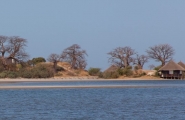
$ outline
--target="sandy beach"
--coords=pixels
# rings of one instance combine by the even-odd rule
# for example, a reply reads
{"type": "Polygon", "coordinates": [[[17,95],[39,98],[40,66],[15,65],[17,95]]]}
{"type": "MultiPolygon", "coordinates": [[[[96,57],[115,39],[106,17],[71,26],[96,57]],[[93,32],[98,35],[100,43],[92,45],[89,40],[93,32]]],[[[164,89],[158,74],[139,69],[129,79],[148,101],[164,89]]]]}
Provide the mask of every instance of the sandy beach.
{"type": "MultiPolygon", "coordinates": [[[[145,80],[149,81],[150,80],[166,80],[164,79],[152,77],[148,77],[132,78],[128,78],[110,79],[100,79],[96,77],[59,77],[61,78],[57,77],[59,78],[55,78],[39,79],[27,79],[23,78],[11,79],[5,78],[7,79],[0,79],[0,89],[38,89],[55,88],[125,88],[130,87],[128,88],[137,87],[147,87],[145,86],[132,86],[114,85],[108,85],[104,86],[100,85],[87,85],[73,86],[75,85],[69,86],[26,86],[8,85],[9,84],[13,83],[26,82],[72,82],[92,81],[114,81],[112,80],[119,81],[123,81],[145,80]],[[4,85],[5,83],[6,85],[4,85]]],[[[156,87],[154,86],[146,86],[149,87],[156,87]]]]}
{"type": "Polygon", "coordinates": [[[166,80],[164,79],[153,77],[147,77],[131,78],[127,77],[125,78],[109,79],[103,79],[95,77],[55,77],[53,78],[46,78],[30,79],[23,78],[9,79],[11,78],[0,79],[0,83],[10,83],[14,82],[12,83],[19,82],[55,82],[70,81],[68,82],[73,81],[110,81],[115,80],[119,81],[118,80],[122,81],[123,79],[123,81],[128,80],[166,80]]]}

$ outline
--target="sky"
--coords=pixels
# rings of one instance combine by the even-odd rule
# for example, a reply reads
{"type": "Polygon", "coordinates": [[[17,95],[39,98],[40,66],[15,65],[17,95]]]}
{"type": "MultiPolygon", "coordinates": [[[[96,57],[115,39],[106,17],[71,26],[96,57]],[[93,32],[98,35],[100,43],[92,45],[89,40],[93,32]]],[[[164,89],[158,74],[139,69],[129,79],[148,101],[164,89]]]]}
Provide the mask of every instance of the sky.
{"type": "MultiPolygon", "coordinates": [[[[87,51],[88,56],[86,57],[88,66],[85,68],[96,67],[100,68],[104,70],[109,67],[111,63],[107,62],[109,57],[107,53],[118,47],[122,47],[129,46],[139,54],[146,54],[146,51],[149,47],[160,44],[170,44],[175,50],[174,60],[177,62],[181,61],[185,63],[185,6],[185,0],[107,0],[0,0],[0,35],[9,36],[17,36],[24,38],[28,41],[26,50],[29,54],[31,59],[35,57],[44,57],[46,60],[51,53],[61,54],[64,49],[74,44],[80,45],[82,49],[87,51]]],[[[144,67],[147,68],[152,64],[157,65],[161,64],[150,60],[144,67]]]]}

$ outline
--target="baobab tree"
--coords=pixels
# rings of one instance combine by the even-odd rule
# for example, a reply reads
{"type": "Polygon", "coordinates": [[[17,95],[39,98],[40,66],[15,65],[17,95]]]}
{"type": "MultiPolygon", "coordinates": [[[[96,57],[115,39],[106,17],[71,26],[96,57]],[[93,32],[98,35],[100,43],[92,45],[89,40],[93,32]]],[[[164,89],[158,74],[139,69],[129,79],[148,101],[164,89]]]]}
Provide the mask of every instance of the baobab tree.
{"type": "Polygon", "coordinates": [[[146,51],[149,57],[150,58],[156,60],[157,62],[161,62],[161,64],[163,67],[166,63],[167,62],[172,59],[173,54],[174,56],[174,51],[173,47],[168,44],[158,44],[160,45],[156,45],[152,47],[149,47],[148,51],[147,49],[146,51]]]}
{"type": "Polygon", "coordinates": [[[15,60],[15,61],[20,63],[27,59],[29,56],[25,51],[25,49],[27,41],[26,39],[18,37],[18,36],[9,37],[5,36],[0,36],[0,51],[1,55],[0,58],[4,67],[7,67],[8,63],[6,62],[9,60],[15,60]]]}
{"type": "Polygon", "coordinates": [[[147,62],[148,62],[149,57],[145,55],[138,55],[137,53],[136,59],[135,57],[134,64],[136,64],[138,67],[138,69],[143,69],[144,64],[147,62]]]}
{"type": "Polygon", "coordinates": [[[4,57],[5,53],[8,52],[9,48],[9,45],[8,47],[7,43],[9,39],[7,36],[0,36],[0,49],[1,57],[4,57]]]}
{"type": "Polygon", "coordinates": [[[109,63],[110,62],[117,66],[121,68],[125,68],[129,66],[130,64],[130,63],[134,62],[134,60],[133,55],[134,55],[136,54],[135,49],[134,51],[131,47],[125,46],[127,47],[120,47],[116,48],[112,51],[107,54],[111,56],[109,59],[109,63]]]}
{"type": "Polygon", "coordinates": [[[53,63],[53,67],[55,71],[56,72],[57,72],[56,67],[57,69],[57,63],[60,62],[61,58],[61,56],[57,54],[53,54],[55,53],[49,55],[51,56],[48,57],[48,61],[53,63]]]}
{"type": "Polygon", "coordinates": [[[87,54],[85,50],[81,50],[81,47],[77,44],[75,44],[69,47],[64,50],[61,56],[64,60],[65,61],[69,63],[70,63],[72,69],[85,69],[85,68],[87,64],[85,58],[86,55],[87,57],[87,54]]]}

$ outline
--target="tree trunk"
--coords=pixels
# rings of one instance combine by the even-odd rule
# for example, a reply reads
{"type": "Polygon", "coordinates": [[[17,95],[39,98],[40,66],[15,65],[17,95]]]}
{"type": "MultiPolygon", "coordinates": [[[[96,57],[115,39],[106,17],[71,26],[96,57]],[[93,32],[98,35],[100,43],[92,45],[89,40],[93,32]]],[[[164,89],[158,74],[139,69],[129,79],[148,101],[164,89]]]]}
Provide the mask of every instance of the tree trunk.
{"type": "Polygon", "coordinates": [[[160,61],[162,62],[162,66],[166,65],[165,64],[165,61],[160,61]]]}

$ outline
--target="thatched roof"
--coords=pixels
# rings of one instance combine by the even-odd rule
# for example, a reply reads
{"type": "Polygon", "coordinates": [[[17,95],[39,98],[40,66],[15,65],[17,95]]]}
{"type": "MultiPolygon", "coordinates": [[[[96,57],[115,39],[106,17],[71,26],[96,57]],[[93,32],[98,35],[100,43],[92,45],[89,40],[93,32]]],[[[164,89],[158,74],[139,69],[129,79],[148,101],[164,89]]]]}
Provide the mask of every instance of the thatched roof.
{"type": "Polygon", "coordinates": [[[119,68],[117,66],[113,65],[111,65],[108,69],[103,72],[114,72],[119,68]]]}
{"type": "Polygon", "coordinates": [[[185,64],[184,63],[180,61],[178,64],[185,69],[185,64]]]}
{"type": "Polygon", "coordinates": [[[178,70],[185,71],[185,69],[178,64],[176,63],[172,60],[170,61],[168,62],[170,63],[168,63],[159,69],[159,71],[170,70],[178,70]]]}

